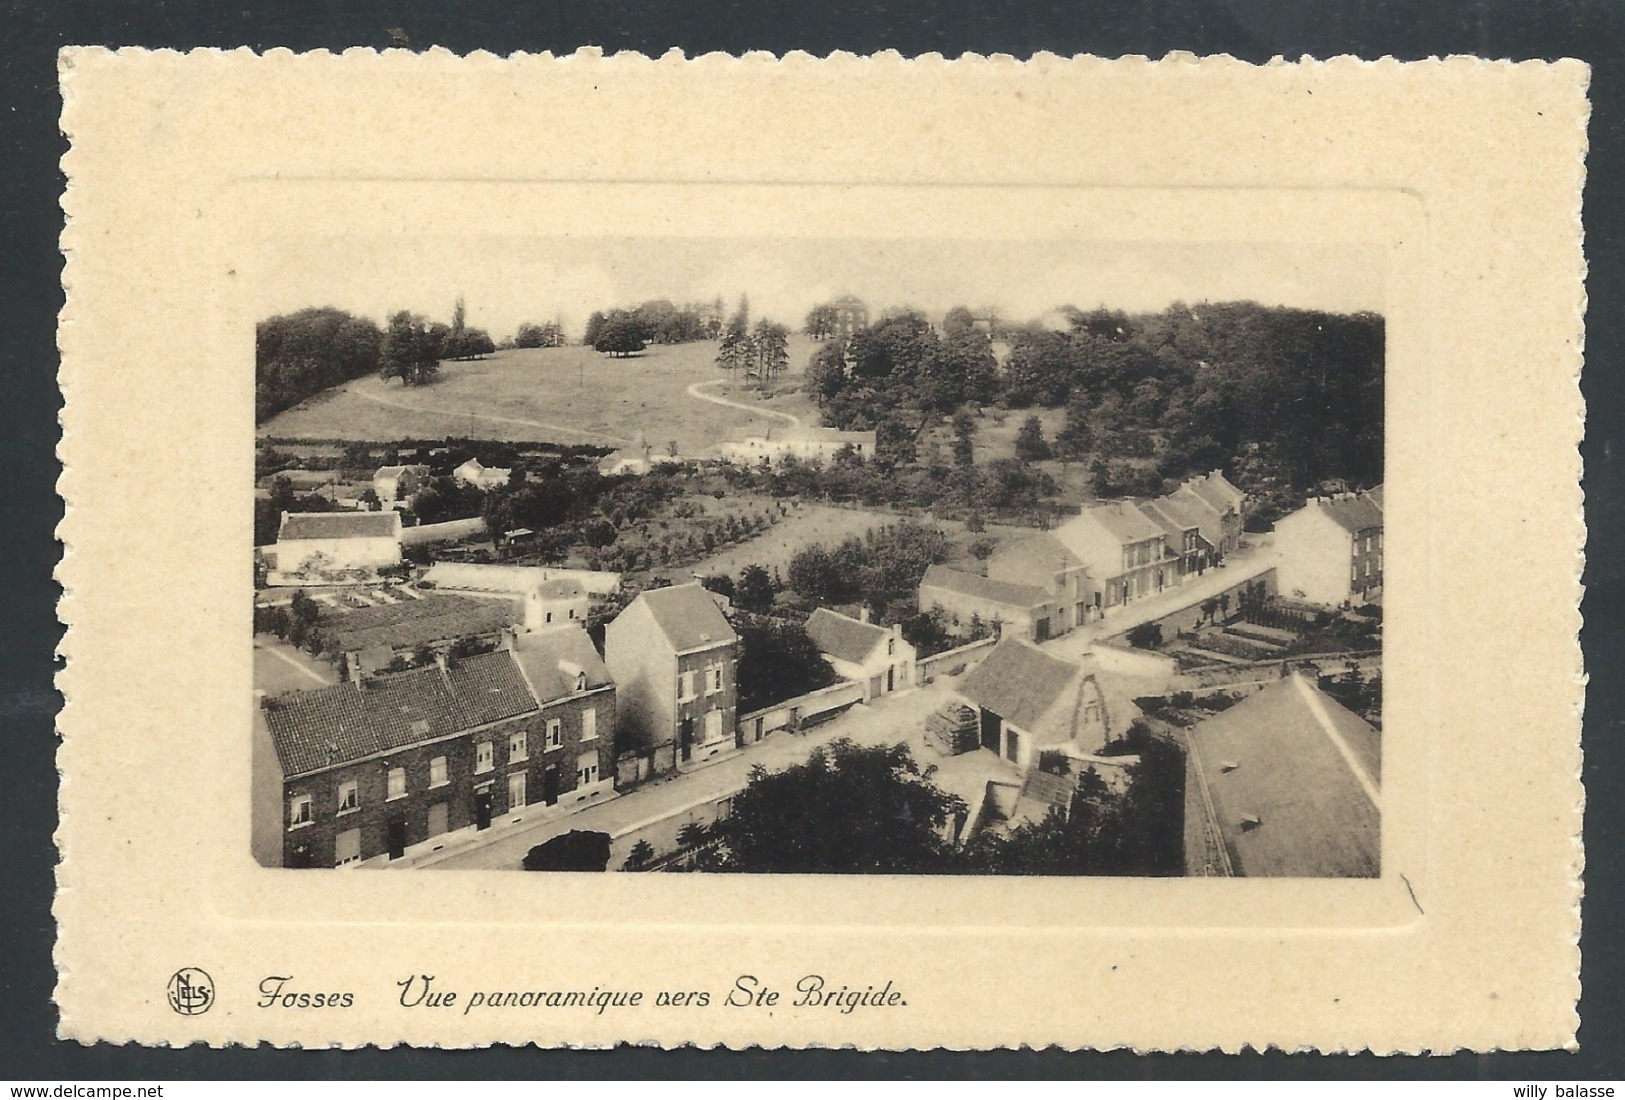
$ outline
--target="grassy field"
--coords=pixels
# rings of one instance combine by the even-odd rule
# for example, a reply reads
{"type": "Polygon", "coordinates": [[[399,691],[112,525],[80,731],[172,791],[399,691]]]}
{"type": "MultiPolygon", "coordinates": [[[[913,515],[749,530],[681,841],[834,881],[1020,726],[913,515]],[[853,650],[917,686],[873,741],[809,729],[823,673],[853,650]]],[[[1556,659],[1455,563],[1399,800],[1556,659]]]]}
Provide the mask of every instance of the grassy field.
{"type": "MultiPolygon", "coordinates": [[[[655,448],[665,450],[674,439],[682,455],[704,455],[718,443],[788,421],[703,400],[689,393],[692,384],[726,379],[714,364],[716,344],[703,341],[690,344],[652,347],[634,358],[610,359],[584,347],[508,350],[482,360],[442,363],[437,382],[421,388],[404,388],[400,382],[364,377],[318,395],[260,425],[259,436],[382,440],[447,436],[618,445],[642,433],[655,448]]],[[[734,382],[707,387],[707,392],[746,404],[758,404],[814,424],[813,408],[798,391],[800,373],[817,345],[799,334],[790,340],[791,368],[778,384],[786,393],[764,404],[757,394],[734,382]]]]}

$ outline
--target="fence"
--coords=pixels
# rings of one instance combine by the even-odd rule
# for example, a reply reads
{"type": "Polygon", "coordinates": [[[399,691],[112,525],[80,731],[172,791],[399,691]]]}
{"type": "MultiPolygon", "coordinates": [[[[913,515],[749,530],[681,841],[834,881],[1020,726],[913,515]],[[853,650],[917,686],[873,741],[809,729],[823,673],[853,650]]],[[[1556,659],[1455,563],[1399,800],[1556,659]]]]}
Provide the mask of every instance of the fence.
{"type": "Polygon", "coordinates": [[[1284,677],[1291,668],[1324,660],[1369,660],[1381,656],[1381,650],[1368,650],[1342,653],[1310,654],[1260,661],[1210,666],[1182,671],[1175,679],[1176,688],[1199,689],[1235,684],[1257,682],[1284,677]]]}
{"type": "Polygon", "coordinates": [[[979,663],[996,643],[997,639],[985,638],[916,661],[916,681],[923,683],[927,676],[951,674],[955,666],[962,665],[968,670],[979,663]]]}
{"type": "Polygon", "coordinates": [[[832,718],[838,712],[863,700],[864,684],[853,681],[843,681],[834,685],[740,716],[736,725],[742,743],[751,743],[777,730],[804,727],[832,718]]]}

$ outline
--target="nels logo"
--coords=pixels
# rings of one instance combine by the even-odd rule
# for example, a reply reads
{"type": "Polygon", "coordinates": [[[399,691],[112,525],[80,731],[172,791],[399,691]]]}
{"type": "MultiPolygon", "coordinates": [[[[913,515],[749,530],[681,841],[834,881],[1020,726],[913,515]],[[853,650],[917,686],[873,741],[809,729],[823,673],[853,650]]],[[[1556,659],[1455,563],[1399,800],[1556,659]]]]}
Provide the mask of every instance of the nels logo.
{"type": "Polygon", "coordinates": [[[169,1005],[176,1013],[189,1016],[203,1014],[214,1004],[215,992],[211,977],[201,969],[188,967],[177,971],[169,980],[167,994],[169,1005]]]}

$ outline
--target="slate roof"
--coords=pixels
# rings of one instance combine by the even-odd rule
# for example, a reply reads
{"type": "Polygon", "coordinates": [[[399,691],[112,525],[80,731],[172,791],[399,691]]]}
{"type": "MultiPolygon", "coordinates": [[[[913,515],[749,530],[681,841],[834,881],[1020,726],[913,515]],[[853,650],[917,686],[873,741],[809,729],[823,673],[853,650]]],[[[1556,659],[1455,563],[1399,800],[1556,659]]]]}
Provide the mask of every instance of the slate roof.
{"type": "Polygon", "coordinates": [[[1167,537],[1169,547],[1177,553],[1183,548],[1185,532],[1192,528],[1200,529],[1200,523],[1188,517],[1185,513],[1185,509],[1165,498],[1142,502],[1139,506],[1140,511],[1160,527],[1167,537]]]}
{"type": "Polygon", "coordinates": [[[1227,511],[1238,510],[1245,495],[1219,472],[1215,471],[1209,474],[1187,480],[1183,485],[1222,513],[1227,511]]]}
{"type": "Polygon", "coordinates": [[[398,537],[399,532],[399,514],[394,512],[370,512],[289,513],[284,516],[279,529],[278,541],[315,539],[398,537]]]}
{"type": "Polygon", "coordinates": [[[1250,876],[1316,877],[1376,877],[1380,872],[1380,809],[1373,795],[1380,793],[1380,733],[1318,690],[1311,682],[1294,673],[1190,730],[1189,782],[1205,786],[1216,824],[1236,874],[1250,876]]]}
{"type": "Polygon", "coordinates": [[[588,690],[612,683],[612,677],[583,627],[575,626],[519,635],[514,640],[513,657],[537,698],[543,706],[576,693],[575,670],[586,672],[588,690]]]}
{"type": "Polygon", "coordinates": [[[845,616],[826,608],[818,608],[811,614],[806,625],[807,633],[821,652],[845,661],[857,664],[866,660],[880,643],[890,636],[890,632],[882,627],[845,616]]]}
{"type": "Polygon", "coordinates": [[[1316,508],[1351,533],[1383,526],[1383,516],[1381,507],[1367,496],[1342,496],[1337,498],[1312,500],[1308,506],[1316,508]]]}
{"type": "Polygon", "coordinates": [[[502,651],[455,662],[444,672],[436,665],[368,680],[365,686],[347,683],[268,698],[262,703],[265,720],[285,776],[296,776],[452,735],[539,709],[510,652],[502,651]]]}
{"type": "Polygon", "coordinates": [[[580,597],[586,594],[585,588],[580,584],[572,580],[562,578],[544,582],[538,586],[536,590],[543,599],[572,599],[580,597]]]}
{"type": "Polygon", "coordinates": [[[415,600],[339,612],[324,612],[322,625],[332,633],[338,651],[346,652],[380,646],[402,649],[449,639],[492,633],[522,620],[523,616],[517,601],[477,599],[447,594],[434,593],[415,600]]]}
{"type": "Polygon", "coordinates": [[[1380,484],[1366,491],[1365,495],[1380,509],[1384,503],[1383,496],[1384,486],[1380,484]]]}
{"type": "Polygon", "coordinates": [[[1074,684],[1083,671],[1078,664],[1054,657],[1013,636],[1002,639],[979,665],[968,674],[959,692],[974,705],[993,712],[1022,729],[1033,731],[1041,719],[1074,684]]]}
{"type": "Polygon", "coordinates": [[[941,565],[931,565],[921,580],[921,587],[935,587],[965,595],[1027,610],[1048,601],[1048,595],[1044,590],[1035,586],[994,580],[941,565]]]}
{"type": "Polygon", "coordinates": [[[420,474],[427,473],[428,467],[421,465],[387,465],[379,468],[375,473],[374,478],[397,478],[409,471],[420,474]]]}
{"type": "Polygon", "coordinates": [[[638,598],[647,608],[674,651],[679,653],[707,646],[737,641],[737,636],[712,594],[697,582],[687,584],[643,591],[638,598]]]}
{"type": "Polygon", "coordinates": [[[1096,504],[1082,513],[1089,516],[1121,542],[1128,543],[1163,537],[1163,529],[1140,511],[1131,501],[1116,501],[1096,504]]]}

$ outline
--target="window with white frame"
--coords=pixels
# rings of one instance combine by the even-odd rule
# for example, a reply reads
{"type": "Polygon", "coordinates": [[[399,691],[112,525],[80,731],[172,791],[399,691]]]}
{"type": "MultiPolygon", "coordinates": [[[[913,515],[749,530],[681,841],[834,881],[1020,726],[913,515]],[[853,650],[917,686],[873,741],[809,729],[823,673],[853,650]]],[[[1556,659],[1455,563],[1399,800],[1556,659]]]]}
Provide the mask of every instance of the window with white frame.
{"type": "Polygon", "coordinates": [[[491,771],[494,767],[494,747],[493,742],[486,740],[475,743],[475,773],[482,773],[491,771]]]}
{"type": "Polygon", "coordinates": [[[582,731],[581,740],[586,741],[597,738],[597,713],[595,708],[590,707],[582,712],[582,731]]]}
{"type": "Polygon", "coordinates": [[[695,680],[695,674],[692,670],[683,672],[679,675],[679,693],[678,702],[690,701],[696,697],[695,680]]]}
{"type": "Polygon", "coordinates": [[[509,735],[508,744],[508,759],[510,763],[521,762],[528,758],[528,731],[518,731],[509,735]]]}
{"type": "Polygon", "coordinates": [[[895,638],[888,638],[887,643],[887,656],[890,657],[895,655],[896,647],[896,642],[895,638]]]}
{"type": "Polygon", "coordinates": [[[405,797],[407,793],[407,785],[406,772],[404,768],[398,767],[389,769],[387,777],[387,792],[386,797],[389,801],[405,797]]]}
{"type": "Polygon", "coordinates": [[[723,666],[719,663],[708,666],[707,671],[707,695],[714,694],[723,691],[723,666]]]}
{"type": "Polygon", "coordinates": [[[340,784],[338,788],[338,801],[337,812],[341,814],[356,811],[359,807],[359,798],[358,783],[354,781],[349,781],[340,784]]]}
{"type": "Polygon", "coordinates": [[[547,731],[547,747],[550,750],[562,748],[562,722],[558,719],[552,719],[548,722],[547,731]]]}
{"type": "Polygon", "coordinates": [[[598,782],[598,758],[596,753],[588,753],[581,756],[578,761],[578,786],[586,786],[598,782]]]}
{"type": "Polygon", "coordinates": [[[510,812],[522,808],[527,804],[526,793],[526,774],[522,771],[510,774],[508,778],[508,808],[510,812]]]}
{"type": "Polygon", "coordinates": [[[448,762],[446,756],[438,756],[431,759],[430,764],[430,787],[436,787],[445,785],[449,782],[448,773],[448,762]]]}
{"type": "Polygon", "coordinates": [[[311,824],[313,820],[312,811],[312,797],[307,794],[296,794],[289,799],[289,828],[293,829],[311,824]]]}

